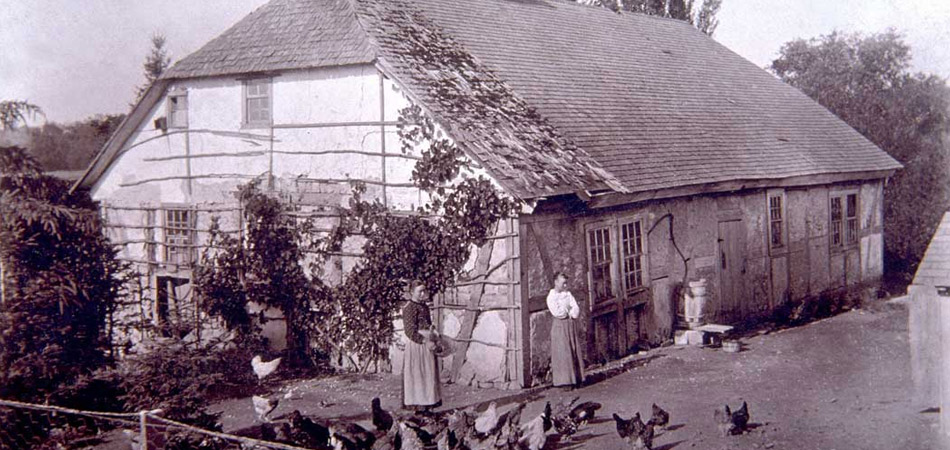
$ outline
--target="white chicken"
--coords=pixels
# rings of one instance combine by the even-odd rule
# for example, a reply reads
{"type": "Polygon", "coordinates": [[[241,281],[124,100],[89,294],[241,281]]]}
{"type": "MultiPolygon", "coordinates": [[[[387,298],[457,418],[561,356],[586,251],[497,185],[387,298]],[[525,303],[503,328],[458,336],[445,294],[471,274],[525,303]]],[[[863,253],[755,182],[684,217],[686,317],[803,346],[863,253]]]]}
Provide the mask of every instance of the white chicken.
{"type": "Polygon", "coordinates": [[[279,399],[275,398],[270,398],[258,396],[252,396],[253,406],[258,419],[262,422],[268,423],[271,421],[267,416],[276,409],[279,403],[279,399]]]}
{"type": "Polygon", "coordinates": [[[251,364],[253,370],[260,382],[266,377],[273,373],[277,368],[281,361],[281,357],[268,362],[263,361],[260,355],[257,355],[252,358],[251,364]]]}
{"type": "Polygon", "coordinates": [[[474,427],[475,427],[475,431],[481,434],[486,434],[497,426],[498,423],[497,408],[496,402],[492,401],[489,405],[486,410],[476,417],[474,427]]]}

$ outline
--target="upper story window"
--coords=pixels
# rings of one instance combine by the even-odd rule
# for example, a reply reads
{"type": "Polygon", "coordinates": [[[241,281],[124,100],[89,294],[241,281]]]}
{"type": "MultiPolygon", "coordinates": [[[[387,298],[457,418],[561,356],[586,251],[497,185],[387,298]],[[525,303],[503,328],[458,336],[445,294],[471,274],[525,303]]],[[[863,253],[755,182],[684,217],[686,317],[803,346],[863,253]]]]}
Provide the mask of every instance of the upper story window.
{"type": "Polygon", "coordinates": [[[769,248],[772,250],[784,249],[787,243],[785,229],[786,217],[785,196],[783,191],[779,190],[777,191],[770,191],[767,196],[767,201],[769,224],[769,248]]]}
{"type": "Polygon", "coordinates": [[[169,128],[188,128],[188,109],[187,92],[172,92],[168,97],[168,111],[167,109],[168,125],[169,128]]]}
{"type": "Polygon", "coordinates": [[[244,88],[244,101],[243,105],[244,115],[244,125],[253,126],[270,126],[272,123],[271,79],[256,79],[245,81],[244,88]]]}
{"type": "Polygon", "coordinates": [[[831,247],[841,248],[854,245],[858,242],[859,235],[858,216],[859,209],[857,193],[843,193],[841,194],[833,194],[830,198],[830,215],[831,247]]]}
{"type": "Polygon", "coordinates": [[[184,209],[166,209],[164,212],[164,254],[166,263],[187,266],[193,263],[194,259],[195,211],[184,209]]]}

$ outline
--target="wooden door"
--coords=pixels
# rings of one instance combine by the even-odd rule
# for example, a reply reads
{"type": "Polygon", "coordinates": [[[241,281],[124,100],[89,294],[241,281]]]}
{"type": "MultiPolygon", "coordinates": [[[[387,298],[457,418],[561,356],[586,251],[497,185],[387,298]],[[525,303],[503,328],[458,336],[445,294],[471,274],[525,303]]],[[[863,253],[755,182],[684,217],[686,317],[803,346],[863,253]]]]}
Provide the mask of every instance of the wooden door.
{"type": "Polygon", "coordinates": [[[617,358],[625,347],[625,325],[622,310],[622,295],[617,289],[617,272],[616,237],[614,228],[611,223],[601,223],[588,228],[586,233],[588,254],[590,295],[591,303],[590,326],[588,335],[591,339],[588,349],[591,361],[601,362],[617,358]]]}
{"type": "Polygon", "coordinates": [[[719,223],[719,263],[720,289],[720,308],[719,315],[721,320],[732,321],[739,319],[742,313],[743,278],[746,266],[744,251],[745,236],[742,221],[726,221],[719,223]]]}

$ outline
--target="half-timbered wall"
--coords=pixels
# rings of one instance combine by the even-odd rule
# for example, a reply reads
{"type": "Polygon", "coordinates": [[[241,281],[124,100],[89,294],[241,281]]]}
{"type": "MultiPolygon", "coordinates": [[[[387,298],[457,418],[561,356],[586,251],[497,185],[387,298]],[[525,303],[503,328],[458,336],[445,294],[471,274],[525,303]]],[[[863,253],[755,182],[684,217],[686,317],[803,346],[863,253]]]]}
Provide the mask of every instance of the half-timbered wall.
{"type": "Polygon", "coordinates": [[[527,300],[526,352],[529,371],[536,383],[548,374],[550,318],[544,302],[555,272],[564,271],[571,277],[570,288],[582,306],[581,331],[588,366],[623,356],[643,344],[657,345],[670,337],[683,308],[681,282],[707,279],[706,320],[713,323],[734,323],[767,315],[786,302],[815,296],[830,290],[850,288],[879,280],[883,271],[882,180],[841,184],[709,194],[640,203],[602,210],[590,210],[577,198],[539,206],[536,213],[521,219],[523,295],[527,300]],[[610,289],[617,302],[597,299],[604,280],[596,265],[604,258],[598,247],[608,240],[606,257],[611,260],[610,289]],[[639,245],[647,255],[638,275],[644,277],[642,286],[624,278],[638,267],[632,263],[639,245]],[[841,209],[839,244],[835,244],[831,209],[837,196],[841,209]],[[625,248],[638,234],[642,233],[640,244],[625,248]],[[849,200],[855,215],[849,219],[849,200]],[[773,238],[771,227],[781,228],[773,238]],[[631,262],[624,271],[624,260],[631,262]]]}
{"type": "MultiPolygon", "coordinates": [[[[396,213],[408,213],[427,201],[427,196],[410,182],[411,172],[421,153],[417,148],[405,154],[395,131],[399,110],[410,104],[398,86],[371,65],[295,71],[259,77],[198,79],[171,82],[165,94],[91,191],[95,199],[102,202],[110,239],[121,245],[120,258],[133,262],[141,275],[124,317],[130,331],[126,336],[135,343],[147,338],[162,321],[186,321],[198,330],[192,337],[205,338],[221,332],[198,313],[191,295],[191,270],[200,263],[201,251],[207,244],[212,217],[219,218],[222,231],[241,233],[241,212],[235,196],[237,186],[259,176],[265,189],[273,189],[301,207],[301,214],[316,215],[324,232],[333,228],[338,208],[347,206],[353,179],[366,183],[366,197],[380,199],[396,213]],[[261,106],[245,104],[246,80],[269,79],[269,90],[254,88],[253,95],[269,95],[270,124],[248,123],[248,110],[261,106]],[[187,105],[185,116],[178,111],[180,105],[187,105]]],[[[519,376],[520,321],[517,282],[517,223],[511,220],[500,223],[495,237],[481,249],[473,249],[472,259],[457,285],[438,297],[432,313],[447,335],[458,339],[463,351],[443,361],[444,375],[469,384],[517,387],[519,376]]],[[[331,283],[337,283],[359,260],[363,239],[353,236],[332,259],[322,274],[331,283]]],[[[279,350],[284,338],[284,324],[278,311],[264,311],[264,333],[279,350]]],[[[401,343],[392,348],[392,370],[401,371],[401,343]]]]}

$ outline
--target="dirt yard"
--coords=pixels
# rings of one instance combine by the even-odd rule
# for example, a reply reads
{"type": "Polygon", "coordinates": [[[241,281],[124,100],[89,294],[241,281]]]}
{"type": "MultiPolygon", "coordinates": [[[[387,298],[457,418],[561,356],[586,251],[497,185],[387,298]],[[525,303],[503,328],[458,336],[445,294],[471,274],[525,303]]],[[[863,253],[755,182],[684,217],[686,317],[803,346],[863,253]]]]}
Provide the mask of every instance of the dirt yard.
{"type": "MultiPolygon", "coordinates": [[[[530,399],[525,418],[540,413],[546,399],[553,403],[572,395],[604,404],[599,419],[579,432],[572,441],[556,443],[555,448],[624,449],[625,445],[616,434],[610,414],[615,412],[626,418],[639,411],[648,417],[651,403],[656,402],[670,412],[672,427],[655,438],[654,450],[684,449],[943,449],[937,439],[937,414],[921,412],[924,408],[912,402],[906,307],[889,304],[877,304],[801,327],[745,338],[741,353],[727,353],[714,348],[666,348],[655,351],[656,357],[646,364],[571,393],[541,388],[524,393],[445,386],[446,408],[478,404],[494,399],[507,403],[530,399]],[[727,403],[736,408],[744,400],[749,403],[753,430],[741,436],[720,437],[713,421],[713,409],[727,403]]],[[[384,408],[397,409],[400,402],[398,377],[378,376],[341,376],[319,381],[302,381],[279,388],[284,397],[274,415],[278,418],[297,408],[307,415],[327,418],[342,417],[366,421],[370,398],[379,394],[384,408]]],[[[227,432],[253,426],[254,422],[250,399],[235,399],[217,405],[215,409],[225,412],[221,418],[227,432]]]]}

